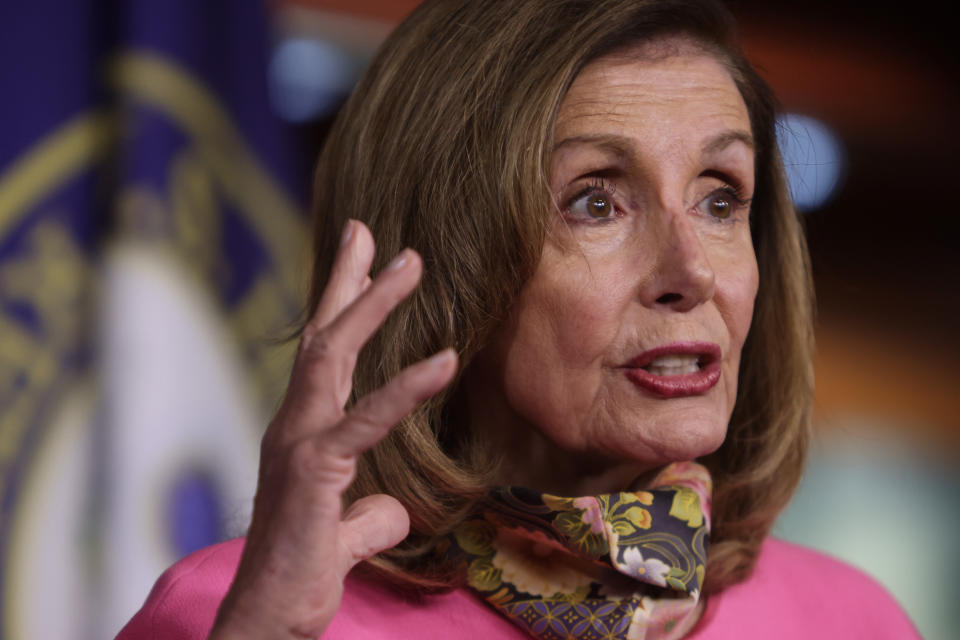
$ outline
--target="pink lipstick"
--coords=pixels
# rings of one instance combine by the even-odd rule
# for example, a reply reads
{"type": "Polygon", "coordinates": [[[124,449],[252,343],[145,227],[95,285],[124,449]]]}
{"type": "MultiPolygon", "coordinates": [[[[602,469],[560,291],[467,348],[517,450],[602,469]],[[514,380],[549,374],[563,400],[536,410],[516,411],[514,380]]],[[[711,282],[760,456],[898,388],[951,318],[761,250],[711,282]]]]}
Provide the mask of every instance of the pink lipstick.
{"type": "Polygon", "coordinates": [[[622,367],[628,379],[640,388],[662,398],[673,398],[704,394],[716,385],[721,375],[721,350],[718,344],[705,342],[676,342],[649,350],[632,359],[622,367]]]}

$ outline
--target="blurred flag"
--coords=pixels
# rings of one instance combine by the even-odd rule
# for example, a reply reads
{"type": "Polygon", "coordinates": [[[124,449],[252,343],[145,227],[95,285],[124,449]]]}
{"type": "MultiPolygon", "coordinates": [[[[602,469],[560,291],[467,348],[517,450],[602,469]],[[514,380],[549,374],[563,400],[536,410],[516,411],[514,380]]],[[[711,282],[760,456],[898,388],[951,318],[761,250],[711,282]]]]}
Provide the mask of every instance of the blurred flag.
{"type": "Polygon", "coordinates": [[[0,634],[5,639],[112,637],[139,606],[160,571],[186,552],[243,530],[253,491],[260,431],[285,381],[291,348],[270,339],[283,336],[299,309],[305,224],[298,196],[299,176],[287,133],[270,113],[266,91],[267,24],[264,3],[257,0],[36,0],[0,5],[0,217],[0,634]]]}

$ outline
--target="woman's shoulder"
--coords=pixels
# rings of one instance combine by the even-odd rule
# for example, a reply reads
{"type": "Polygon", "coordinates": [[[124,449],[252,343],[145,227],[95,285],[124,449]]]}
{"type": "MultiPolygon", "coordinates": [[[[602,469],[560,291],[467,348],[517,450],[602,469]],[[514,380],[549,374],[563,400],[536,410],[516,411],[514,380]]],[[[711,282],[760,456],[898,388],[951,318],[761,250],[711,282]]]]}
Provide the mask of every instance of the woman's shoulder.
{"type": "MultiPolygon", "coordinates": [[[[464,640],[486,638],[527,639],[522,632],[475,597],[462,590],[427,597],[414,601],[381,584],[355,576],[348,576],[339,610],[322,638],[326,640],[360,640],[441,638],[456,637],[464,640]]],[[[116,640],[142,640],[158,638],[205,639],[213,625],[216,612],[232,581],[243,550],[244,539],[238,538],[197,551],[175,564],[158,579],[143,606],[120,633],[116,640]]]]}
{"type": "Polygon", "coordinates": [[[762,638],[845,638],[900,639],[921,637],[894,598],[874,579],[862,571],[821,552],[776,539],[768,539],[763,545],[755,569],[748,579],[710,598],[703,618],[691,638],[697,640],[712,640],[762,638]]]}
{"type": "Polygon", "coordinates": [[[206,638],[213,624],[217,609],[234,577],[243,548],[244,538],[237,538],[196,551],[173,565],[161,575],[151,590],[144,604],[118,635],[116,640],[143,640],[157,638],[206,638]]]}

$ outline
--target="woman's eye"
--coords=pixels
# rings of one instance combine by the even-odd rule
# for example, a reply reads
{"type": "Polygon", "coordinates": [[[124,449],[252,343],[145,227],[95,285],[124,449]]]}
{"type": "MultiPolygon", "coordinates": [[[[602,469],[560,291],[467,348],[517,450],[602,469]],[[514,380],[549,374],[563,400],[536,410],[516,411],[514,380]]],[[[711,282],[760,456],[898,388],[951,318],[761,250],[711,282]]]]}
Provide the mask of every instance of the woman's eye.
{"type": "Polygon", "coordinates": [[[715,217],[721,219],[725,219],[729,218],[733,211],[733,205],[729,196],[723,192],[712,194],[707,200],[707,204],[710,214],[715,217]]]}
{"type": "Polygon", "coordinates": [[[569,208],[570,214],[578,218],[606,219],[612,217],[615,213],[615,208],[611,197],[608,193],[601,191],[592,191],[576,198],[571,204],[569,208]]]}
{"type": "Polygon", "coordinates": [[[709,195],[700,203],[699,207],[702,212],[718,220],[723,221],[730,219],[740,209],[747,206],[750,201],[742,198],[731,188],[722,188],[716,190],[709,195]]]}

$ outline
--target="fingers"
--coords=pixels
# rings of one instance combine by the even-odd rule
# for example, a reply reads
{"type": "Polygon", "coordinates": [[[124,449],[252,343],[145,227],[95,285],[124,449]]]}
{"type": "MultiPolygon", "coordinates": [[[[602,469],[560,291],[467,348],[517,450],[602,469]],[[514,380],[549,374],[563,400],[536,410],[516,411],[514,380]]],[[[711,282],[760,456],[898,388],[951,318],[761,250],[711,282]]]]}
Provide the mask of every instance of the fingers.
{"type": "MultiPolygon", "coordinates": [[[[457,356],[452,349],[447,349],[402,371],[385,386],[363,398],[352,411],[331,429],[305,437],[279,453],[277,464],[269,464],[268,453],[261,454],[261,487],[258,491],[257,507],[270,512],[282,521],[323,523],[340,522],[341,495],[354,479],[356,456],[373,446],[398,422],[420,402],[434,394],[450,381],[456,369],[457,356]]],[[[297,545],[309,546],[317,541],[318,535],[314,526],[300,526],[284,535],[298,539],[297,545]],[[299,535],[307,536],[307,540],[298,540],[299,535]]],[[[393,539],[390,535],[354,548],[349,558],[363,559],[364,548],[372,548],[382,543],[387,547],[393,539]]]]}
{"type": "MultiPolygon", "coordinates": [[[[377,276],[332,322],[325,330],[334,346],[348,352],[356,353],[383,323],[390,312],[417,287],[422,271],[422,261],[419,255],[411,249],[403,249],[377,276]]],[[[362,279],[358,287],[365,286],[362,279]]]]}
{"type": "Polygon", "coordinates": [[[421,402],[450,382],[456,370],[457,356],[450,348],[403,370],[385,386],[360,400],[346,416],[343,412],[359,350],[384,321],[392,309],[415,289],[422,271],[421,259],[413,250],[404,250],[372,281],[368,274],[373,258],[373,239],[368,229],[358,221],[349,222],[328,283],[315,312],[304,331],[287,394],[265,435],[261,453],[260,478],[253,518],[240,568],[218,617],[217,629],[228,633],[248,623],[247,610],[259,611],[260,628],[248,627],[249,637],[277,637],[294,629],[302,637],[317,637],[331,620],[340,600],[343,578],[353,565],[400,542],[409,532],[409,515],[397,500],[384,495],[371,496],[355,502],[341,518],[342,495],[356,473],[356,456],[373,446],[421,402]]]}
{"type": "Polygon", "coordinates": [[[374,242],[369,229],[361,222],[352,219],[347,221],[342,234],[338,253],[331,272],[330,278],[315,312],[305,329],[305,334],[315,333],[328,324],[368,286],[369,280],[368,275],[374,255],[374,242]]]}
{"type": "Polygon", "coordinates": [[[323,436],[327,450],[335,456],[356,456],[368,449],[385,436],[392,427],[408,414],[421,402],[434,394],[450,382],[456,369],[457,358],[453,349],[447,349],[426,360],[417,363],[405,369],[386,385],[361,399],[345,418],[333,429],[323,436]]]}
{"type": "MultiPolygon", "coordinates": [[[[415,251],[408,249],[403,251],[344,309],[328,325],[312,333],[304,332],[294,370],[281,413],[286,416],[298,415],[297,424],[284,420],[285,439],[298,438],[306,433],[330,426],[339,421],[352,386],[352,378],[358,352],[363,345],[383,323],[387,316],[417,286],[423,265],[415,251]]],[[[366,275],[357,280],[356,287],[365,287],[366,275]]]]}
{"type": "Polygon", "coordinates": [[[344,229],[339,250],[329,280],[314,314],[304,329],[292,377],[277,419],[272,423],[271,436],[282,442],[291,442],[336,424],[343,415],[343,408],[350,394],[357,355],[362,346],[382,324],[390,312],[417,286],[422,270],[422,263],[417,253],[409,249],[402,251],[373,281],[368,274],[374,254],[374,242],[369,229],[358,220],[349,220],[344,229]]]}
{"type": "Polygon", "coordinates": [[[345,552],[341,558],[342,564],[341,569],[343,576],[356,564],[384,550],[395,546],[405,538],[409,531],[409,515],[399,501],[390,496],[379,494],[365,497],[353,503],[344,514],[339,537],[345,552]]]}

